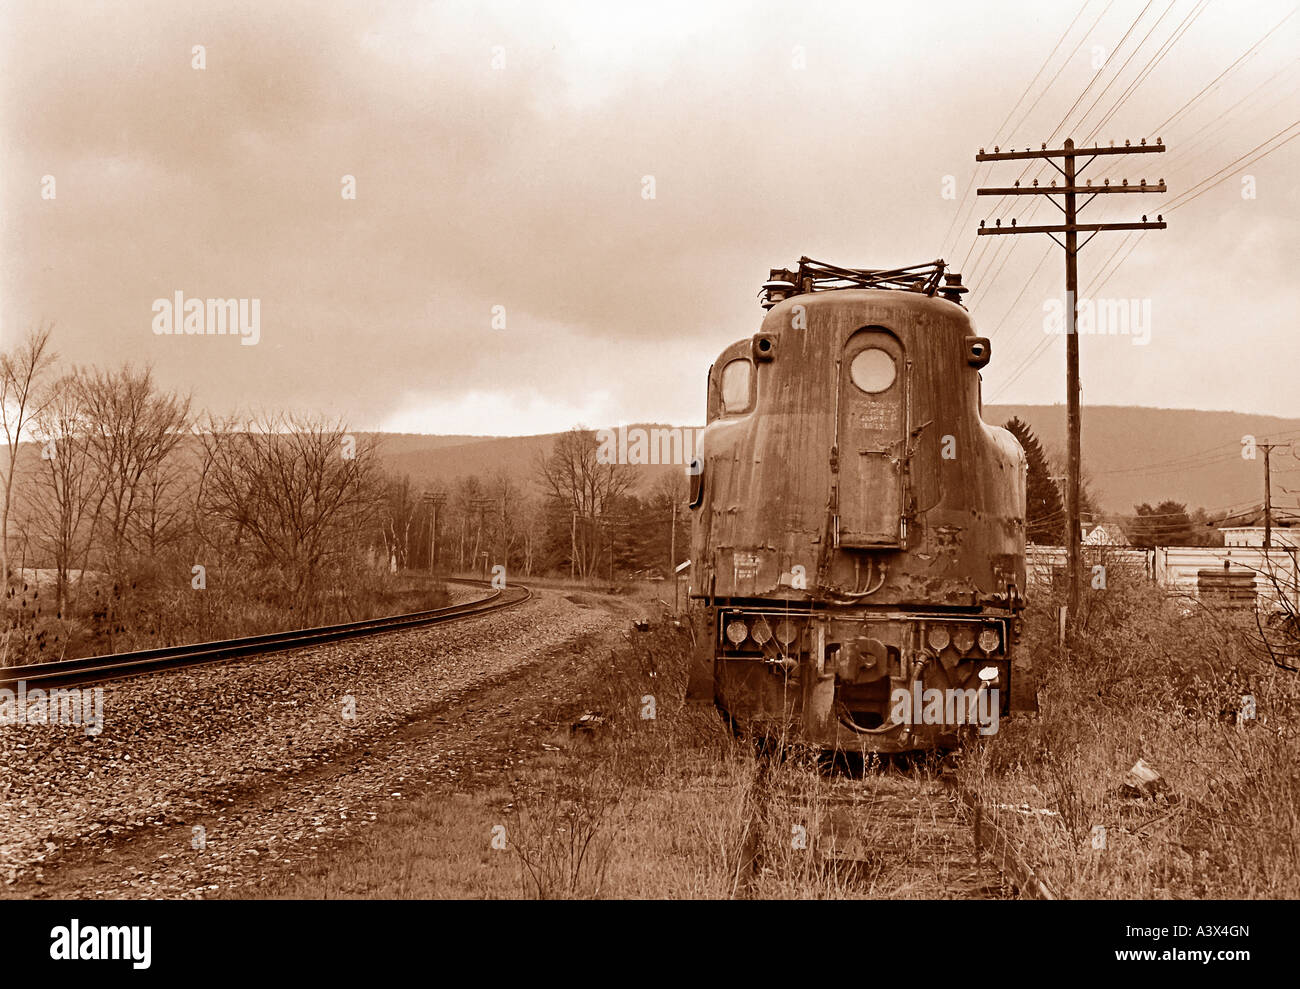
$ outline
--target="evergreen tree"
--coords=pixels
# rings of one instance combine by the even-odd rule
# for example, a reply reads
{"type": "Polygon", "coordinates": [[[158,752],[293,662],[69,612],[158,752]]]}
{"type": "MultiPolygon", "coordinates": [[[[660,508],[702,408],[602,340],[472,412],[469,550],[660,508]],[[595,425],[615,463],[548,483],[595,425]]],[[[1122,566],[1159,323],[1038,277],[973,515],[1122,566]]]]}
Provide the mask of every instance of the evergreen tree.
{"type": "Polygon", "coordinates": [[[1028,465],[1027,494],[1027,542],[1045,545],[1059,545],[1063,543],[1064,512],[1060,491],[1051,476],[1047,458],[1039,442],[1028,425],[1016,417],[1004,425],[1019,441],[1026,454],[1028,465]]]}
{"type": "Polygon", "coordinates": [[[1146,503],[1135,506],[1135,516],[1130,522],[1128,529],[1130,542],[1134,545],[1148,548],[1158,546],[1193,545],[1199,541],[1199,534],[1184,504],[1166,499],[1153,507],[1146,503]]]}

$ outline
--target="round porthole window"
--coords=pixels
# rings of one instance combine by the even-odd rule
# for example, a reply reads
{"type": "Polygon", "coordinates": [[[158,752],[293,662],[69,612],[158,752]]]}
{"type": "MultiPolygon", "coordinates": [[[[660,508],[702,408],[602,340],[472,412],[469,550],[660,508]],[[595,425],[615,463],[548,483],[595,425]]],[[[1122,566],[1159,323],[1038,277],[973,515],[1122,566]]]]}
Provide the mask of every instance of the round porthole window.
{"type": "Polygon", "coordinates": [[[896,377],[896,365],[893,357],[881,348],[867,348],[858,353],[851,362],[850,373],[853,383],[863,391],[872,394],[885,391],[892,385],[896,377]]]}

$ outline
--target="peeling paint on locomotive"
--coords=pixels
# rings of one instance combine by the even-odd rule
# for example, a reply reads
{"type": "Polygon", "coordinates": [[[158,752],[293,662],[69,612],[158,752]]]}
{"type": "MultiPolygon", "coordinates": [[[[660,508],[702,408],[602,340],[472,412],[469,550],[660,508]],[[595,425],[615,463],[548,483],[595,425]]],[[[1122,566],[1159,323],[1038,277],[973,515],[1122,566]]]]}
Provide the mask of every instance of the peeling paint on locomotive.
{"type": "Polygon", "coordinates": [[[898,724],[888,719],[890,695],[901,688],[998,689],[1005,709],[1033,705],[1032,673],[1018,643],[1025,574],[1026,457],[1012,435],[980,418],[980,369],[990,354],[961,304],[918,291],[852,287],[796,293],[771,306],[758,333],[725,349],[708,373],[708,421],[698,450],[703,466],[693,517],[692,587],[700,630],[691,696],[714,700],[739,722],[778,725],[824,746],[867,751],[900,751],[949,744],[956,736],[947,726],[898,724]]]}

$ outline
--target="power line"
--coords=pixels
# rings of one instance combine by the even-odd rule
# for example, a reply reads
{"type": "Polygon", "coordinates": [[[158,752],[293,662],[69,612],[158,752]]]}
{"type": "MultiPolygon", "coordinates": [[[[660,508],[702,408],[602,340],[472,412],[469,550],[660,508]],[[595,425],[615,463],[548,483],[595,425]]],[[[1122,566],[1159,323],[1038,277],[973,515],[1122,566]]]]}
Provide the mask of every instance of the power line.
{"type": "MultiPolygon", "coordinates": [[[[1235,174],[1232,169],[1239,165],[1243,168],[1255,163],[1300,136],[1299,130],[1280,143],[1253,158],[1250,157],[1283,134],[1300,123],[1298,119],[1213,174],[1170,201],[1170,205],[1158,207],[1162,214],[1173,211],[1186,205],[1235,174]],[[1189,193],[1217,177],[1221,177],[1188,197],[1189,193]]],[[[1144,231],[1136,234],[1129,233],[1102,265],[1102,272],[1119,253],[1130,238],[1136,238],[1125,254],[1103,278],[1100,271],[1098,279],[1089,290],[1089,296],[1100,290],[1119,269],[1145,235],[1144,231]]],[[[1018,365],[1012,375],[1002,383],[998,390],[988,401],[993,402],[1005,392],[1045,351],[1052,341],[1050,335],[1036,347],[1029,356],[1018,365]]]]}
{"type": "MultiPolygon", "coordinates": [[[[1249,157],[1264,148],[1273,140],[1290,130],[1288,125],[1268,140],[1257,146],[1222,169],[1183,192],[1180,196],[1171,201],[1172,208],[1178,208],[1198,197],[1230,176],[1235,165],[1245,167],[1265,157],[1273,151],[1289,142],[1297,135],[1292,135],[1281,143],[1264,151],[1255,158],[1249,157]]],[[[1207,93],[1242,65],[1250,56],[1261,48],[1295,12],[1294,9],[1270,28],[1241,54],[1215,76],[1195,95],[1181,106],[1156,129],[1158,131],[1185,113],[1207,93]]],[[[1130,85],[1098,124],[1090,132],[1094,135],[1122,104],[1127,97],[1133,92],[1172,48],[1183,36],[1208,5],[1209,0],[1196,7],[1175,29],[1168,41],[1158,51],[1130,85]]],[[[1137,234],[1130,233],[1117,245],[1103,264],[1093,287],[1094,292],[1104,286],[1132,253],[1146,234],[1142,232],[1137,234]],[[1117,257],[1118,261],[1110,267],[1117,257]]],[[[1030,352],[1016,367],[1011,374],[1001,385],[989,401],[994,401],[1005,393],[1046,351],[1050,347],[1051,341],[1050,335],[1034,347],[1030,352]]],[[[1231,107],[1197,130],[1196,135],[1202,134],[1218,120],[1240,105],[1263,86],[1277,77],[1283,69],[1275,73],[1231,107]]],[[[1008,311],[998,323],[998,330],[1006,322],[1018,301],[1027,289],[1030,281],[1036,276],[1031,274],[1030,278],[1021,288],[1016,300],[1008,311]]],[[[1020,339],[1023,328],[1029,322],[1028,315],[1025,321],[1010,338],[1014,340],[1020,339]]],[[[1008,251],[994,272],[995,276],[1001,273],[1009,257],[1008,251]]],[[[976,261],[977,266],[983,261],[986,253],[982,251],[976,261]]],[[[1124,37],[1129,35],[1138,22],[1136,20],[1124,37]]],[[[1115,158],[1114,163],[1122,162],[1126,156],[1115,158]]],[[[1151,31],[1148,31],[1143,43],[1151,36],[1151,31]]],[[[1028,166],[1022,173],[1022,179],[1029,170],[1028,166]]],[[[992,261],[997,262],[998,256],[995,252],[992,261]]],[[[1088,88],[1095,82],[1097,77],[1093,78],[1088,88]]],[[[1097,26],[1095,20],[1090,31],[1097,26]]],[[[1167,206],[1163,211],[1171,211],[1167,206]]],[[[1097,105],[1098,101],[1094,101],[1093,106],[1097,105]]],[[[971,256],[968,251],[967,260],[971,256]]],[[[1078,50],[1077,43],[1074,51],[1078,50]]],[[[1139,14],[1139,21],[1143,15],[1139,14]]],[[[1082,97],[1087,91],[1086,87],[1082,97]]],[[[1119,72],[1115,78],[1119,78],[1119,72]]],[[[1076,106],[1080,100],[1076,100],[1076,106]]]]}
{"type": "MultiPolygon", "coordinates": [[[[1088,92],[1109,66],[1113,54],[1096,73],[1075,102],[1061,119],[1061,121],[1048,137],[1047,143],[1053,142],[1058,134],[1065,126],[1070,116],[1080,103],[1086,96],[1088,92]]],[[[1114,54],[1118,54],[1133,31],[1151,6],[1154,0],[1149,0],[1116,45],[1114,54]]]]}
{"type": "Polygon", "coordinates": [[[1298,64],[1300,64],[1300,60],[1293,60],[1258,84],[1243,97],[1209,121],[1182,141],[1184,146],[1188,146],[1201,135],[1201,133],[1236,109],[1243,103],[1266,85],[1270,83],[1279,76],[1292,69],[1298,64]]]}
{"type": "Polygon", "coordinates": [[[1043,253],[1037,265],[1022,285],[1020,291],[997,324],[990,336],[996,334],[1025,293],[1040,269],[1050,255],[1051,250],[1049,245],[1044,245],[1043,253]]]}
{"type": "MultiPolygon", "coordinates": [[[[1048,143],[1055,139],[1057,134],[1062,128],[1081,101],[1087,96],[1089,91],[1101,76],[1110,66],[1119,52],[1123,51],[1123,47],[1143,18],[1152,4],[1152,0],[1147,3],[1125,32],[1117,45],[1113,54],[1089,81],[1087,85],[1075,100],[1073,105],[1066,112],[1065,116],[1052,132],[1048,139],[1048,143]]],[[[1174,0],[1170,0],[1170,4],[1152,26],[1143,37],[1143,39],[1134,49],[1115,73],[1112,79],[1100,93],[1087,110],[1079,120],[1076,126],[1080,126],[1086,120],[1088,115],[1110,88],[1121,76],[1127,67],[1129,62],[1136,56],[1158,25],[1163,21],[1174,5],[1174,0]]],[[[961,269],[970,274],[966,281],[975,281],[974,275],[980,268],[983,264],[984,258],[988,251],[987,247],[980,248],[979,255],[975,257],[974,264],[970,264],[971,256],[975,249],[975,244],[973,241],[970,247],[962,261],[961,269]]],[[[997,268],[994,277],[986,280],[992,282],[1005,266],[1010,254],[1014,247],[1004,253],[999,246],[993,253],[991,264],[997,264],[997,268]],[[1002,257],[1001,264],[998,264],[998,256],[1002,257]]],[[[1175,36],[1171,36],[1169,47],[1165,47],[1163,51],[1157,51],[1157,53],[1148,59],[1147,66],[1144,66],[1144,71],[1149,71],[1165,54],[1183,36],[1178,33],[1178,29],[1175,29],[1174,34],[1175,36]]],[[[1005,197],[1000,199],[991,212],[996,213],[995,220],[1005,220],[1006,216],[1010,211],[1010,201],[1005,197]]],[[[1034,162],[1027,162],[1017,180],[1017,185],[1021,183],[1034,165],[1034,162]]],[[[1093,22],[1092,29],[1089,29],[1089,34],[1096,27],[1100,20],[1110,8],[1109,3],[1097,21],[1093,22]]],[[[1127,90],[1126,94],[1119,99],[1110,112],[1111,113],[1121,105],[1126,98],[1127,90]]],[[[1043,166],[1038,165],[1035,177],[1041,177],[1044,171],[1043,166]]],[[[1030,213],[1031,218],[1037,210],[1037,204],[1035,204],[1030,213]]],[[[1079,44],[1075,44],[1075,51],[1078,51],[1079,45],[1083,43],[1083,39],[1080,37],[1079,44]]],[[[1210,0],[1205,0],[1207,6],[1210,0]]],[[[1187,23],[1187,18],[1184,18],[1184,23],[1187,23]]],[[[1071,58],[1075,54],[1071,51],[1071,58]]],[[[1205,9],[1202,5],[1200,9],[1205,9]]],[[[984,176],[987,177],[987,171],[984,176]]]]}
{"type": "MultiPolygon", "coordinates": [[[[1136,56],[1159,25],[1175,6],[1176,0],[1170,0],[1169,4],[1129,55],[1112,78],[1097,96],[1093,102],[1076,123],[1076,128],[1082,128],[1089,115],[1110,89],[1120,78],[1131,60],[1136,56]]],[[[1155,56],[1146,63],[1151,65],[1155,56]]]]}
{"type": "MultiPolygon", "coordinates": [[[[1114,0],[1109,0],[1106,6],[1101,12],[1085,34],[1079,40],[1070,54],[1062,64],[1057,73],[1039,98],[1041,100],[1042,95],[1045,95],[1047,91],[1055,81],[1056,77],[1059,76],[1060,72],[1073,58],[1084,41],[1090,36],[1100,22],[1113,6],[1114,0]]],[[[1004,196],[1003,198],[996,203],[993,208],[994,211],[1003,210],[997,214],[1005,219],[1005,211],[1010,208],[1010,204],[1004,196]]],[[[1095,82],[1097,78],[1104,70],[1106,66],[1104,64],[1088,83],[1084,90],[1076,100],[1076,106],[1079,99],[1082,99],[1095,82]]],[[[971,246],[967,253],[962,265],[963,270],[966,270],[966,263],[974,249],[976,241],[972,241],[971,246]]],[[[1033,163],[1026,165],[1017,181],[1023,181],[1033,163]]],[[[1027,119],[1028,113],[1032,111],[1034,107],[1031,107],[1024,117],[1018,122],[1017,126],[1027,119]]],[[[1055,130],[1049,140],[1050,141],[1054,139],[1056,131],[1055,130]]],[[[990,169],[985,172],[986,178],[988,173],[990,169]]],[[[1122,39],[1120,45],[1116,48],[1122,47],[1122,39]]],[[[981,259],[984,253],[981,252],[981,259]]],[[[1150,6],[1150,0],[1147,5],[1150,6]]],[[[1036,106],[1038,101],[1033,105],[1036,106]]],[[[1060,125],[1058,125],[1058,131],[1060,125]]],[[[1068,112],[1066,116],[1068,117],[1068,112]]]]}
{"type": "Polygon", "coordinates": [[[1110,109],[1098,122],[1091,133],[1084,140],[1090,142],[1112,117],[1128,98],[1145,80],[1190,28],[1209,5],[1212,0],[1201,0],[1198,4],[1179,25],[1156,55],[1138,75],[1110,109]]]}
{"type": "MultiPolygon", "coordinates": [[[[1214,187],[1227,178],[1231,177],[1232,172],[1228,171],[1264,146],[1292,128],[1300,125],[1300,119],[1297,120],[1286,126],[1257,146],[1208,178],[1197,184],[1202,185],[1219,175],[1227,171],[1222,177],[1188,198],[1182,199],[1183,196],[1187,196],[1192,190],[1190,189],[1176,197],[1172,204],[1165,208],[1164,212],[1171,212],[1193,201],[1205,192],[1214,187]]],[[[1296,137],[1300,135],[1300,130],[1279,144],[1246,163],[1248,165],[1260,160],[1288,143],[1296,137]]]]}
{"type": "MultiPolygon", "coordinates": [[[[1028,95],[1035,83],[1057,52],[1067,36],[1082,15],[1091,0],[1085,0],[1065,30],[1058,39],[1046,58],[1006,117],[994,132],[994,139],[997,140],[1016,110],[1028,95]]],[[[978,181],[968,186],[954,213],[948,229],[941,240],[941,246],[946,245],[953,231],[957,226],[958,217],[966,201],[971,195],[971,191],[978,183],[978,181]]],[[[1043,92],[1050,87],[1051,81],[1043,92]]],[[[1063,62],[1062,67],[1067,63],[1063,62]]]]}
{"type": "Polygon", "coordinates": [[[1259,40],[1221,72],[1195,95],[1185,103],[1169,117],[1154,128],[1153,132],[1158,134],[1175,119],[1186,111],[1194,104],[1214,85],[1252,54],[1288,20],[1296,13],[1297,8],[1293,8],[1289,13],[1263,35],[1259,40]]]}

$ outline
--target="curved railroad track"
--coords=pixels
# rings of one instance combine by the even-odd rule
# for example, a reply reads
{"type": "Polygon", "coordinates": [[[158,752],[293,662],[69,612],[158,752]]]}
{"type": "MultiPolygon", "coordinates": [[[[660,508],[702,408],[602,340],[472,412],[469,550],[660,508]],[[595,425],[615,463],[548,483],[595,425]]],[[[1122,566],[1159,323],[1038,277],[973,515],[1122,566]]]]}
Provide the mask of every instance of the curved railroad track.
{"type": "MultiPolygon", "coordinates": [[[[333,643],[350,639],[442,624],[518,606],[532,596],[526,587],[516,586],[505,590],[494,590],[483,598],[442,608],[333,625],[277,632],[232,639],[10,667],[0,667],[0,687],[11,687],[21,681],[29,687],[71,687],[206,664],[224,662],[333,643]]],[[[456,578],[443,578],[449,582],[483,586],[485,582],[456,578]]]]}

